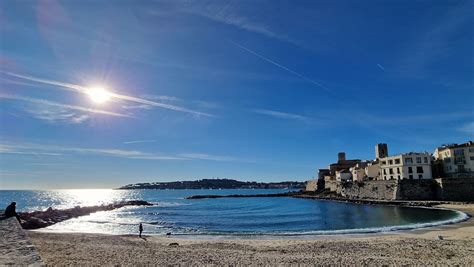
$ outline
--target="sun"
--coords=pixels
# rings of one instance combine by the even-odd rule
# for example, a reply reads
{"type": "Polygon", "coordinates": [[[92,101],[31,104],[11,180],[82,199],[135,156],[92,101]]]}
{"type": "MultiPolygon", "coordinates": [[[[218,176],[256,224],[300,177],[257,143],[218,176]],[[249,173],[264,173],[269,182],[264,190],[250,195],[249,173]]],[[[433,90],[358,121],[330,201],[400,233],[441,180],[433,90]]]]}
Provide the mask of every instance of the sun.
{"type": "Polygon", "coordinates": [[[101,87],[93,87],[87,90],[87,92],[90,98],[94,103],[101,104],[106,102],[111,98],[112,94],[103,88],[101,87]]]}

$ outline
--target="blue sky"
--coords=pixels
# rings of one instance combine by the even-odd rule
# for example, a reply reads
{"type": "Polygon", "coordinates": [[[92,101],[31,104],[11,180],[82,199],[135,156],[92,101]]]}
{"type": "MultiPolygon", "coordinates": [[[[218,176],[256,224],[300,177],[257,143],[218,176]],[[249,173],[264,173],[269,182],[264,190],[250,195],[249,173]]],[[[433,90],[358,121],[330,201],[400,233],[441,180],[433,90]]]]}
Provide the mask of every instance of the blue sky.
{"type": "Polygon", "coordinates": [[[217,177],[264,181],[306,180],[314,176],[317,170],[336,160],[337,151],[345,151],[348,158],[373,159],[375,143],[388,142],[390,154],[413,151],[433,151],[439,144],[470,141],[474,134],[473,1],[78,1],[1,1],[0,9],[0,188],[108,188],[135,182],[186,180],[217,177]],[[114,94],[102,104],[91,101],[87,91],[97,85],[114,94]]]}

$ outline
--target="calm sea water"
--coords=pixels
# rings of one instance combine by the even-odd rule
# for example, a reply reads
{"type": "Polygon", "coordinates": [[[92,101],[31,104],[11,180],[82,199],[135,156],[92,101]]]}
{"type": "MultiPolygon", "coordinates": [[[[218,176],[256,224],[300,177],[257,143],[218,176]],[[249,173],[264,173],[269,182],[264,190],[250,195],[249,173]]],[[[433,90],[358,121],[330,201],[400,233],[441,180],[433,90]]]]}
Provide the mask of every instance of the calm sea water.
{"type": "Polygon", "coordinates": [[[152,207],[127,207],[116,210],[96,213],[62,222],[41,230],[43,231],[124,234],[137,233],[137,223],[143,222],[145,234],[163,234],[169,232],[181,235],[290,235],[315,234],[360,233],[417,228],[459,221],[467,218],[464,213],[446,210],[375,205],[365,205],[327,201],[321,201],[293,198],[233,198],[186,200],[186,196],[201,194],[242,194],[275,193],[285,190],[99,190],[8,191],[0,191],[0,206],[5,207],[12,201],[16,201],[19,211],[43,210],[49,207],[58,208],[104,204],[122,200],[142,199],[154,203],[152,207]]]}

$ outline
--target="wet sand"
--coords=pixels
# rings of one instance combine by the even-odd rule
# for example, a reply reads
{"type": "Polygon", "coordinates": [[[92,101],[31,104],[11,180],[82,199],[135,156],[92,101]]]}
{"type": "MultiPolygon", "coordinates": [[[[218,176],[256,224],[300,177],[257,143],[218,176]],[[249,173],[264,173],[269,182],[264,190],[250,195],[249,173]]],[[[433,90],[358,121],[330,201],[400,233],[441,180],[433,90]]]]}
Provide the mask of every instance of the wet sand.
{"type": "MultiPolygon", "coordinates": [[[[260,239],[242,240],[228,239],[220,240],[149,236],[145,240],[134,236],[120,236],[93,234],[48,233],[28,231],[28,234],[45,263],[49,265],[134,265],[138,264],[169,265],[179,264],[186,265],[291,265],[301,264],[305,265],[360,264],[434,265],[462,265],[466,266],[474,264],[474,219],[455,224],[408,231],[359,235],[315,236],[303,239],[296,237],[267,240],[260,239]]],[[[448,204],[439,207],[459,210],[474,215],[474,204],[448,204]]]]}

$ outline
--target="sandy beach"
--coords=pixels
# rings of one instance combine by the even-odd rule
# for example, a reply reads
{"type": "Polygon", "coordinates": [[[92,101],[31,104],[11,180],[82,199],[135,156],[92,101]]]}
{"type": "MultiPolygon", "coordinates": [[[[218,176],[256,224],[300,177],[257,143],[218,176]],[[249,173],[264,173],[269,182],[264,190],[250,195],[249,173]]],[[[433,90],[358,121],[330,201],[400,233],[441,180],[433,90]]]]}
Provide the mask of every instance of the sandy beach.
{"type": "MultiPolygon", "coordinates": [[[[376,264],[417,265],[421,264],[454,265],[474,265],[474,220],[469,220],[455,224],[409,231],[363,235],[319,236],[302,239],[297,237],[272,240],[267,239],[247,240],[223,239],[216,240],[206,239],[189,239],[170,237],[146,236],[146,241],[135,236],[120,236],[93,234],[74,234],[46,233],[29,231],[28,234],[45,263],[49,265],[92,265],[132,265],[141,264],[172,265],[177,264],[192,265],[284,265],[301,264],[305,265],[358,264],[376,264]]],[[[459,210],[474,215],[474,204],[447,204],[439,207],[459,210]]]]}

